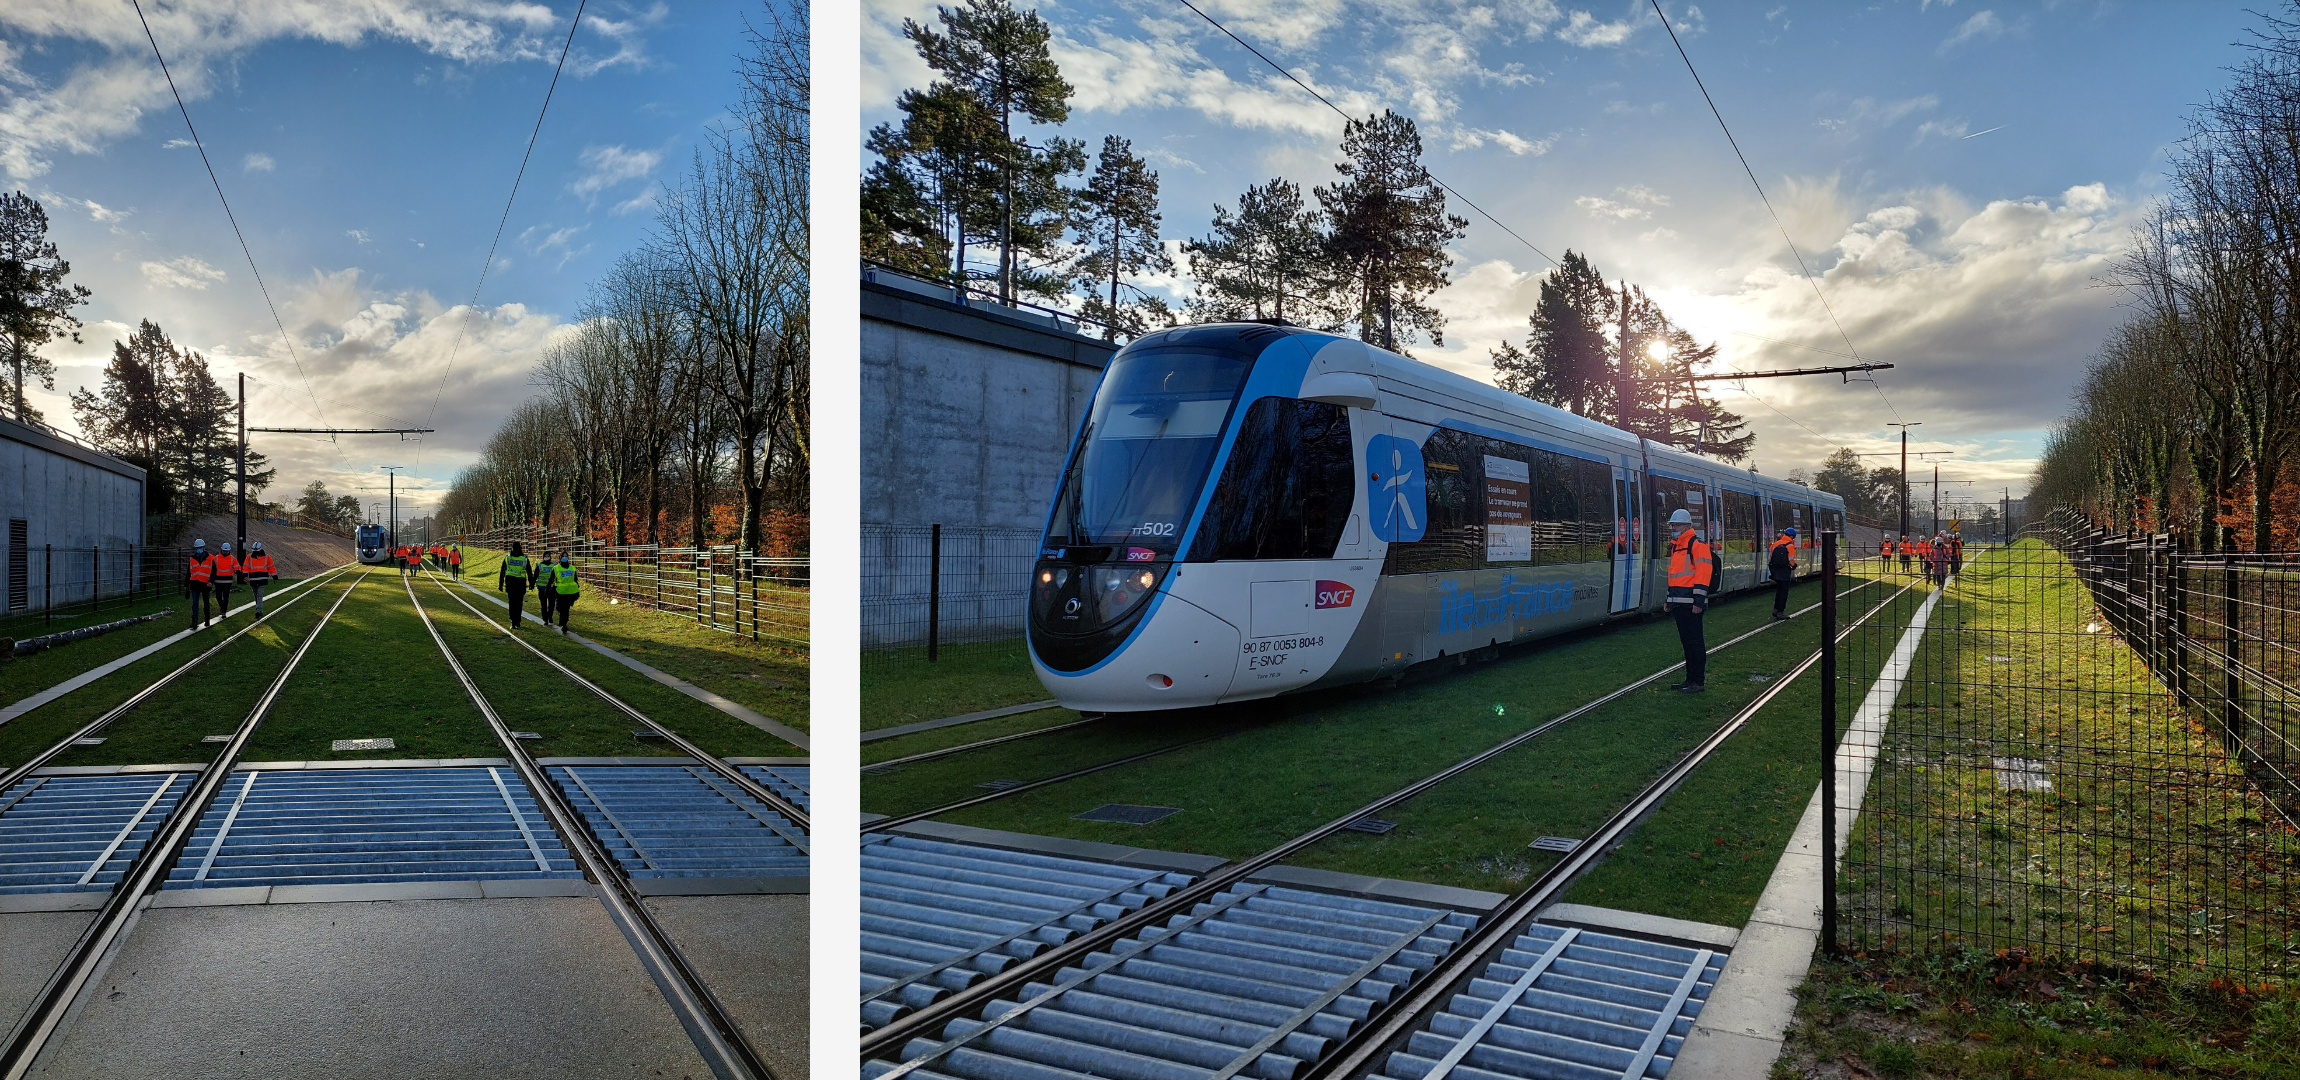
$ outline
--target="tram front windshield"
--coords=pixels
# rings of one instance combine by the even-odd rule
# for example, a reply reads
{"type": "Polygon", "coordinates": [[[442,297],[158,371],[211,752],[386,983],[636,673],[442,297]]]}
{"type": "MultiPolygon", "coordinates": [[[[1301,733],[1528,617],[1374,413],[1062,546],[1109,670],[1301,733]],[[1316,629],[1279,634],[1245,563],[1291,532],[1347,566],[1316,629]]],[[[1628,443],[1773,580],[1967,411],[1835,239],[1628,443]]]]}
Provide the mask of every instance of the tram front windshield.
{"type": "Polygon", "coordinates": [[[1252,355],[1222,349],[1174,345],[1124,352],[1114,358],[1098,392],[1055,505],[1046,540],[1047,548],[1111,545],[1117,562],[1173,559],[1217,451],[1233,403],[1252,368],[1252,355]]]}

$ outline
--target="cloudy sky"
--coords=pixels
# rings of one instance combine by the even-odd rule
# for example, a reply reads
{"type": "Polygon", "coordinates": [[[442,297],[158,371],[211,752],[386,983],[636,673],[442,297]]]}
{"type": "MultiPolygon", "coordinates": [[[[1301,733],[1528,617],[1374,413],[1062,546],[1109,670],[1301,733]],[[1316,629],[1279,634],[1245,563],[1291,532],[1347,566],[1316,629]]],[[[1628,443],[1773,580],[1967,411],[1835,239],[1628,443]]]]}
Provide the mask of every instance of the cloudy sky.
{"type": "MultiPolygon", "coordinates": [[[[1721,371],[1834,364],[1847,347],[1896,366],[1869,385],[1829,376],[1726,384],[1720,393],[1761,435],[1753,462],[1772,475],[1812,466],[1836,445],[1881,452],[1898,446],[1890,421],[1919,421],[1911,446],[1955,451],[1942,473],[2022,490],[2044,431],[2062,411],[2071,382],[2121,310],[2101,279],[2160,180],[2188,107],[2221,83],[2251,20],[2244,3],[1942,0],[1664,4],[1696,66],[1844,330],[1831,323],[1645,0],[1577,4],[1564,0],[1211,0],[1198,6],[1349,111],[1394,109],[1418,122],[1431,171],[1550,256],[1583,251],[1610,279],[1639,282],[1684,326],[1722,346],[1721,371]]],[[[1065,133],[1096,147],[1107,132],[1128,136],[1160,172],[1167,236],[1204,236],[1213,206],[1274,175],[1310,185],[1330,182],[1342,121],[1174,0],[1043,0],[1058,62],[1077,91],[1065,133]]],[[[1472,225],[1455,249],[1454,284],[1435,298],[1449,319],[1444,346],[1417,345],[1416,356],[1486,379],[1493,347],[1521,336],[1547,261],[1488,220],[1456,204],[1472,225]]],[[[895,118],[895,95],[932,77],[899,33],[903,18],[932,19],[932,0],[868,0],[862,31],[864,128],[895,118]]]]}
{"type": "Polygon", "coordinates": [[[386,436],[345,436],[336,444],[290,435],[258,436],[281,470],[277,498],[318,477],[339,492],[382,484],[376,465],[403,465],[420,507],[472,459],[502,416],[530,395],[529,370],[605,268],[651,228],[654,193],[677,175],[736,92],[734,59],[751,5],[734,2],[591,0],[476,309],[468,306],[576,6],[571,0],[215,0],[145,3],[155,34],[294,347],[281,338],[127,0],[6,0],[0,21],[0,180],[41,200],[75,280],[93,289],[81,345],[51,345],[59,393],[34,396],[51,421],[70,428],[69,390],[98,384],[113,343],[146,318],[208,357],[221,382],[249,374],[251,425],[438,427],[423,446],[386,436]]]}

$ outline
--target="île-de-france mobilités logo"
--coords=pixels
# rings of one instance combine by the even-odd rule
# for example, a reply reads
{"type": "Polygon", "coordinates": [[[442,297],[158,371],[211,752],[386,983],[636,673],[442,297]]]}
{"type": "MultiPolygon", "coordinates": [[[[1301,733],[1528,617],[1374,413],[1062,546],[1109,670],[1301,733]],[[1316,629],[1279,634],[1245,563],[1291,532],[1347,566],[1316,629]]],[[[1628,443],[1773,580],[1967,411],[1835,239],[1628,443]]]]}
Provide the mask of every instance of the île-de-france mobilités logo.
{"type": "Polygon", "coordinates": [[[1373,534],[1384,542],[1412,542],[1422,539],[1427,524],[1426,505],[1427,490],[1421,447],[1411,439],[1378,433],[1368,440],[1366,457],[1369,473],[1368,500],[1373,534]]]}

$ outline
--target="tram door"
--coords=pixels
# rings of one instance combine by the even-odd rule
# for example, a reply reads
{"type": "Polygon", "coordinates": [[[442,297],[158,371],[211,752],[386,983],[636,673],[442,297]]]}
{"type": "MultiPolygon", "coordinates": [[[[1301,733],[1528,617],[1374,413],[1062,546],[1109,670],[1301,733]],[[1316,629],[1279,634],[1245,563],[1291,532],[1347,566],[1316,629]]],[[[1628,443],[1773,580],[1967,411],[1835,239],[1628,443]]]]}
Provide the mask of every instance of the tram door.
{"type": "Polygon", "coordinates": [[[1643,577],[1641,561],[1643,528],[1638,481],[1633,471],[1617,466],[1614,470],[1616,523],[1612,547],[1612,572],[1609,612],[1617,613],[1636,609],[1639,605],[1643,577]]]}

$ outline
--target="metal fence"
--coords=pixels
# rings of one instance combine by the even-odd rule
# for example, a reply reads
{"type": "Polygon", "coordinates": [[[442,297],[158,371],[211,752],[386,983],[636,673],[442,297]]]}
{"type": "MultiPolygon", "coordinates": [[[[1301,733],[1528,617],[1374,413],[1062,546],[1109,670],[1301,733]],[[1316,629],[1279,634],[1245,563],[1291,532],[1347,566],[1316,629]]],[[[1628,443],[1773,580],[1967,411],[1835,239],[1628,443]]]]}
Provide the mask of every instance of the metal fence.
{"type": "Polygon", "coordinates": [[[1029,574],[1039,549],[1040,534],[1034,530],[864,524],[861,539],[861,635],[864,668],[893,666],[1016,645],[1025,635],[1029,574]]]}
{"type": "Polygon", "coordinates": [[[51,545],[33,546],[11,542],[5,549],[5,594],[0,596],[0,635],[15,636],[54,624],[57,619],[75,619],[113,607],[124,607],[156,591],[177,591],[190,549],[173,547],[150,548],[138,545],[66,547],[51,545]]]}
{"type": "Polygon", "coordinates": [[[760,641],[804,649],[810,646],[810,560],[804,557],[760,557],[727,544],[699,549],[650,545],[616,545],[563,532],[532,529],[503,529],[462,538],[462,546],[506,550],[511,542],[519,540],[530,555],[546,558],[566,552],[584,580],[585,590],[647,608],[684,616],[703,626],[760,641]]]}
{"type": "Polygon", "coordinates": [[[2300,563],[2293,554],[2183,554],[2166,538],[2108,536],[2060,514],[2025,530],[2013,545],[1980,553],[1922,605],[1859,626],[1837,650],[1836,736],[1823,783],[1859,811],[1847,834],[1843,870],[1824,906],[1824,927],[1844,950],[1932,948],[1948,944],[2165,972],[2265,975],[2300,972],[2300,785],[2296,785],[2294,603],[2300,600],[2300,563]]]}

